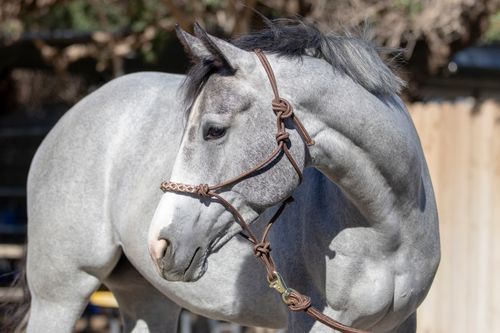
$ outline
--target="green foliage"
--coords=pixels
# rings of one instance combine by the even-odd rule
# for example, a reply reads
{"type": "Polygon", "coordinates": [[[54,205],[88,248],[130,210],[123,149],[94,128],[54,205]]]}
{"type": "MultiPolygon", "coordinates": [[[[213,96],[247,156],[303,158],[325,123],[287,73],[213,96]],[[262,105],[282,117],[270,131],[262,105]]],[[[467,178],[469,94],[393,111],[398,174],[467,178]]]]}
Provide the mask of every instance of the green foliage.
{"type": "Polygon", "coordinates": [[[395,0],[394,3],[395,7],[401,9],[407,14],[411,17],[416,15],[421,12],[423,8],[422,3],[421,1],[417,0],[395,0]]]}
{"type": "Polygon", "coordinates": [[[144,30],[147,26],[151,24],[160,18],[166,15],[165,9],[161,2],[156,0],[143,0],[141,1],[129,1],[127,7],[127,13],[128,25],[133,31],[138,32],[144,30]]]}
{"type": "Polygon", "coordinates": [[[49,31],[59,29],[70,29],[78,31],[89,31],[99,26],[99,21],[96,13],[93,7],[86,0],[76,0],[53,6],[50,9],[42,11],[36,11],[28,13],[22,19],[25,26],[25,30],[33,32],[49,31]]]}
{"type": "MultiPolygon", "coordinates": [[[[129,28],[136,32],[143,30],[162,15],[166,15],[165,9],[161,2],[156,0],[113,1],[99,0],[69,0],[57,3],[43,10],[38,10],[25,13],[21,15],[20,19],[24,26],[24,31],[37,32],[67,29],[75,31],[86,31],[109,30],[114,31],[126,28],[129,28]]],[[[8,27],[4,28],[0,27],[0,32],[5,33],[8,27]]]]}
{"type": "Polygon", "coordinates": [[[215,8],[221,8],[227,5],[227,1],[225,0],[203,0],[203,3],[208,6],[215,8]]]}
{"type": "Polygon", "coordinates": [[[484,36],[483,41],[487,43],[500,42],[500,11],[499,11],[494,14],[490,16],[489,22],[489,26],[484,36]]]}
{"type": "MultiPolygon", "coordinates": [[[[158,56],[174,36],[171,30],[175,21],[187,29],[197,20],[213,31],[223,31],[228,34],[247,31],[255,24],[262,21],[253,14],[244,19],[246,15],[242,15],[242,7],[238,0],[220,0],[174,1],[170,3],[160,0],[72,0],[36,1],[37,5],[31,0],[0,0],[0,42],[9,43],[22,36],[24,32],[47,32],[59,30],[69,30],[79,32],[93,32],[97,31],[120,32],[112,43],[96,40],[92,42],[98,46],[92,55],[103,63],[111,63],[111,58],[115,51],[121,57],[138,55],[148,62],[159,62],[158,56]]],[[[351,2],[333,1],[325,0],[323,13],[313,20],[326,22],[337,16],[340,21],[347,20],[346,27],[357,27],[364,13],[371,16],[364,16],[376,27],[375,34],[381,44],[389,41],[391,45],[401,44],[409,34],[414,40],[423,39],[428,42],[432,51],[440,49],[440,38],[447,40],[436,33],[434,38],[427,38],[426,34],[434,31],[428,28],[424,34],[419,18],[423,10],[429,8],[431,1],[411,0],[394,0],[377,2],[366,0],[351,2]],[[399,26],[398,31],[394,32],[390,29],[394,23],[399,26]],[[353,9],[361,14],[357,16],[352,14],[353,9]]],[[[297,14],[289,12],[283,1],[266,0],[255,1],[255,7],[271,19],[297,14]]],[[[495,12],[490,18],[489,30],[482,37],[482,42],[500,42],[500,12],[495,12]]],[[[451,11],[442,15],[455,14],[457,20],[467,29],[475,23],[461,18],[460,12],[451,11]]],[[[436,51],[431,58],[441,57],[434,63],[445,64],[447,55],[436,51]]],[[[470,2],[460,1],[455,5],[463,11],[470,10],[470,2]]],[[[313,15],[315,2],[311,2],[311,9],[304,9],[304,16],[313,15]]],[[[449,34],[462,35],[462,30],[452,26],[449,34]]],[[[492,9],[484,8],[482,16],[490,15],[492,9]]],[[[300,6],[288,6],[296,11],[300,6]]],[[[428,22],[431,28],[435,22],[428,22]]],[[[473,18],[478,19],[478,14],[473,18]]],[[[299,0],[294,1],[299,4],[299,0]]]]}
{"type": "MultiPolygon", "coordinates": [[[[23,31],[30,32],[48,32],[58,30],[70,30],[80,32],[106,31],[111,32],[126,30],[136,33],[141,33],[149,27],[153,26],[157,27],[159,20],[168,16],[168,12],[162,2],[157,0],[133,0],[129,1],[109,0],[68,0],[58,2],[44,8],[23,12],[15,19],[9,19],[0,23],[0,37],[6,37],[10,39],[17,39],[23,31]]],[[[153,40],[142,44],[137,50],[147,62],[157,62],[157,53],[167,39],[167,33],[160,29],[156,29],[156,34],[153,40]]],[[[211,2],[217,3],[222,1],[211,0],[211,2]]]]}
{"type": "Polygon", "coordinates": [[[14,40],[20,37],[24,30],[24,28],[22,24],[19,20],[15,19],[8,19],[0,23],[0,37],[2,37],[8,40],[14,40]]]}

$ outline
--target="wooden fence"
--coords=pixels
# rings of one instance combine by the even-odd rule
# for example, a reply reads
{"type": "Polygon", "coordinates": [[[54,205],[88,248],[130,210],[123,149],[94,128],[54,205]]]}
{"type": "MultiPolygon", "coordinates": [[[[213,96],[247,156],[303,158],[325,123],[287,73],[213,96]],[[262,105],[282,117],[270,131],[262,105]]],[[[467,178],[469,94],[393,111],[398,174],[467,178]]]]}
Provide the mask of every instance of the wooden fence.
{"type": "Polygon", "coordinates": [[[436,194],[440,220],[441,246],[441,263],[429,295],[418,310],[418,333],[471,332],[500,332],[500,106],[499,102],[488,101],[475,105],[472,99],[453,103],[440,103],[414,104],[410,106],[411,113],[420,136],[427,158],[436,194]]]}

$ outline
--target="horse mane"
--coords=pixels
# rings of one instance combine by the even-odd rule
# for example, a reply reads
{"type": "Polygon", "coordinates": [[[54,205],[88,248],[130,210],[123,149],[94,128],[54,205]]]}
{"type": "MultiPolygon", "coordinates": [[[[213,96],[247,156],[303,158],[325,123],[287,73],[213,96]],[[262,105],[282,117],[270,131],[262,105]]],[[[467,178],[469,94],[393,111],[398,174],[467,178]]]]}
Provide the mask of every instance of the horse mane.
{"type": "MultiPolygon", "coordinates": [[[[263,30],[252,32],[229,41],[234,45],[249,52],[259,47],[265,52],[291,58],[301,58],[305,56],[310,56],[325,60],[331,65],[333,70],[348,76],[361,86],[371,93],[378,96],[386,96],[397,95],[405,85],[404,81],[396,75],[382,59],[379,54],[394,52],[399,50],[375,47],[367,38],[354,36],[350,34],[323,33],[315,26],[296,19],[266,21],[267,27],[263,30]]],[[[190,106],[200,92],[210,76],[218,71],[210,60],[202,60],[192,66],[184,83],[184,98],[186,105],[190,106]]]]}

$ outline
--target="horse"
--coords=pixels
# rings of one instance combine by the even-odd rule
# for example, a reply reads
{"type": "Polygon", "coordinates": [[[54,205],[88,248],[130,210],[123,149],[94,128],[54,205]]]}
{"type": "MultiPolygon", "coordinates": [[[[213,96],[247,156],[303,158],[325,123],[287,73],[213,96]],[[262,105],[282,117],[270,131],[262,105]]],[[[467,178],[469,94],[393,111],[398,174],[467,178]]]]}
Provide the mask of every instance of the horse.
{"type": "Polygon", "coordinates": [[[275,264],[289,285],[310,296],[315,307],[327,315],[347,325],[376,332],[415,332],[416,310],[428,292],[440,260],[438,218],[432,185],[419,139],[406,108],[398,95],[403,82],[387,67],[371,44],[356,37],[324,34],[310,24],[296,23],[274,23],[264,30],[239,37],[231,43],[208,34],[196,24],[194,36],[177,28],[177,34],[195,63],[187,76],[151,72],[131,74],[115,79],[81,100],[61,118],[44,140],[33,159],[28,178],[28,207],[27,280],[31,296],[27,332],[71,332],[92,294],[103,282],[115,295],[126,332],[175,332],[181,308],[215,319],[271,328],[287,327],[290,332],[322,332],[331,330],[302,313],[288,313],[281,297],[269,290],[264,270],[254,258],[249,244],[237,235],[243,230],[231,211],[211,199],[158,190],[162,180],[191,184],[216,184],[252,168],[274,149],[276,117],[270,107],[274,96],[265,72],[253,50],[262,49],[274,72],[281,97],[285,98],[315,143],[308,146],[293,125],[284,119],[289,136],[282,139],[303,175],[302,186],[297,171],[282,155],[255,174],[222,189],[219,193],[257,230],[293,192],[295,201],[280,215],[270,236],[275,264]]]}

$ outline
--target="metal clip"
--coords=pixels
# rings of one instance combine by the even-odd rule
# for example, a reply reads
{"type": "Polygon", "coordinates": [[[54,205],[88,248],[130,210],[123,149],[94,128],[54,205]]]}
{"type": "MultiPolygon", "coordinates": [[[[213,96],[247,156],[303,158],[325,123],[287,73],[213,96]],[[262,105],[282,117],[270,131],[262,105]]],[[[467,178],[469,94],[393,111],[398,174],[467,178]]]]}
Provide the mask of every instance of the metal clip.
{"type": "Polygon", "coordinates": [[[281,275],[276,271],[273,272],[275,279],[271,280],[269,284],[269,287],[274,289],[280,293],[282,297],[283,302],[287,304],[288,304],[288,297],[292,291],[292,289],[287,287],[281,275]]]}
{"type": "Polygon", "coordinates": [[[273,273],[275,277],[275,279],[270,281],[269,287],[272,288],[274,288],[276,290],[281,294],[283,294],[288,288],[285,283],[282,277],[278,272],[274,271],[273,273]]]}

